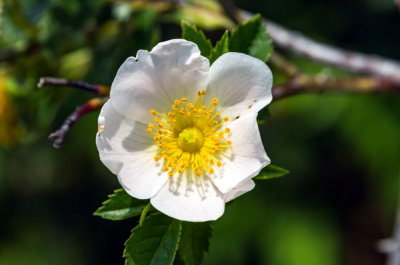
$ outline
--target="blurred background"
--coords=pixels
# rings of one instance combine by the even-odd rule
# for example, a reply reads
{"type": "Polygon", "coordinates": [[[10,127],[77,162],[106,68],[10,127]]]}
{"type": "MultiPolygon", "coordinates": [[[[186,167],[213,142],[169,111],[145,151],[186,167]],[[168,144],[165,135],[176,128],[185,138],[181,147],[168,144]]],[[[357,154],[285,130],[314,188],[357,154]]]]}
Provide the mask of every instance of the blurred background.
{"type": "MultiPolygon", "coordinates": [[[[98,111],[85,116],[73,127],[61,149],[54,149],[48,137],[76,107],[93,97],[90,93],[66,87],[35,87],[41,76],[54,76],[110,85],[118,68],[127,57],[136,54],[137,49],[150,49],[159,41],[180,37],[179,20],[184,19],[197,25],[215,42],[226,28],[234,26],[215,2],[208,0],[177,1],[47,0],[3,0],[2,4],[0,50],[0,265],[41,265],[54,264],[97,265],[122,264],[123,244],[138,221],[134,219],[118,222],[107,221],[91,215],[115,188],[120,188],[117,179],[99,161],[95,141],[98,111]]],[[[260,127],[264,144],[273,164],[289,169],[291,173],[283,178],[257,182],[255,190],[241,197],[228,206],[223,217],[215,223],[214,238],[204,264],[329,265],[376,265],[385,263],[385,256],[377,251],[378,240],[390,237],[395,218],[399,188],[400,128],[400,94],[350,94],[331,93],[315,95],[299,95],[271,103],[270,116],[260,127]]],[[[372,53],[400,60],[400,13],[393,0],[264,0],[238,0],[234,3],[240,8],[257,13],[325,43],[367,53],[372,53]]],[[[335,75],[347,74],[333,68],[284,54],[309,74],[325,73],[335,75]]],[[[281,73],[273,69],[275,80],[279,82],[281,73]]]]}

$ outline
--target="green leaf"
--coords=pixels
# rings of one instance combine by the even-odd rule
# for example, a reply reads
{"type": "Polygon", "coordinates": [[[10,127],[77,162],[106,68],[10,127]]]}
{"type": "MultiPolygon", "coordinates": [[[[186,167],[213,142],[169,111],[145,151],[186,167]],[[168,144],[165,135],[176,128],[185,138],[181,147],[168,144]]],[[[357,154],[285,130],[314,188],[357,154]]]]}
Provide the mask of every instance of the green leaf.
{"type": "Polygon", "coordinates": [[[252,44],[249,49],[249,53],[250,55],[259,59],[265,62],[267,62],[269,58],[273,51],[273,48],[272,39],[270,38],[266,28],[263,24],[259,28],[258,32],[253,40],[252,44]]]}
{"type": "Polygon", "coordinates": [[[228,31],[225,31],[225,32],[221,38],[216,44],[214,48],[212,48],[212,49],[209,56],[210,64],[211,64],[220,56],[225,53],[229,52],[229,36],[228,31]]]}
{"type": "Polygon", "coordinates": [[[155,214],[146,218],[142,226],[137,226],[132,230],[132,234],[125,243],[125,248],[123,256],[126,258],[126,265],[169,265],[173,263],[178,245],[181,231],[181,221],[169,217],[162,214],[155,214]]]}
{"type": "Polygon", "coordinates": [[[213,230],[212,229],[212,223],[210,222],[195,223],[189,222],[182,222],[182,231],[179,249],[180,256],[186,265],[201,265],[204,257],[207,252],[208,252],[213,230]]]}
{"type": "Polygon", "coordinates": [[[113,194],[109,195],[109,199],[103,203],[103,205],[99,209],[95,211],[94,215],[99,216],[105,219],[114,220],[122,220],[134,217],[140,215],[142,211],[146,206],[149,202],[146,200],[139,200],[134,198],[129,195],[122,189],[117,189],[119,190],[115,190],[113,194]]]}
{"type": "Polygon", "coordinates": [[[261,170],[260,174],[253,179],[260,180],[264,180],[281,177],[286,175],[290,172],[289,171],[280,167],[273,165],[269,164],[271,165],[266,166],[263,170],[261,170]]]}
{"type": "Polygon", "coordinates": [[[233,30],[229,43],[229,50],[235,52],[240,52],[248,54],[257,58],[265,62],[269,59],[273,49],[272,42],[260,15],[256,15],[256,16],[242,24],[239,24],[237,28],[233,30]]]}
{"type": "Polygon", "coordinates": [[[202,31],[197,29],[195,26],[185,21],[181,21],[182,34],[182,38],[195,43],[197,44],[200,50],[202,55],[207,57],[209,55],[212,48],[212,45],[210,40],[206,38],[206,37],[202,31]]]}

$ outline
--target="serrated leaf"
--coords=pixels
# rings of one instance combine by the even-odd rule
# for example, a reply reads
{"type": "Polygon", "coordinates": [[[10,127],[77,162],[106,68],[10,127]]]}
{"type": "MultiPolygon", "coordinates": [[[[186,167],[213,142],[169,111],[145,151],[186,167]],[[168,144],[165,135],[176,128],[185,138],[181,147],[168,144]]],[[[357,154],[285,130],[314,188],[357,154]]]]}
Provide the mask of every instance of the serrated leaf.
{"type": "Polygon", "coordinates": [[[240,52],[245,53],[255,57],[263,61],[267,61],[273,49],[272,42],[260,15],[256,15],[256,16],[242,24],[239,24],[237,28],[233,30],[229,43],[229,51],[240,52]]]}
{"type": "Polygon", "coordinates": [[[146,206],[149,202],[146,200],[142,200],[136,199],[127,194],[123,189],[115,190],[113,194],[109,195],[109,199],[103,203],[103,205],[99,209],[95,211],[94,215],[99,216],[105,219],[114,220],[122,220],[134,217],[140,215],[142,211],[146,206]]]}
{"type": "Polygon", "coordinates": [[[263,170],[261,170],[260,174],[253,179],[260,180],[264,180],[281,177],[286,175],[290,172],[289,171],[280,167],[273,165],[269,164],[271,165],[266,166],[263,170]]]}
{"type": "Polygon", "coordinates": [[[162,214],[155,214],[146,218],[142,226],[137,226],[133,229],[130,237],[125,243],[125,248],[123,256],[126,258],[126,264],[145,265],[169,265],[173,263],[178,245],[181,231],[181,221],[169,217],[162,214]]]}
{"type": "Polygon", "coordinates": [[[206,37],[202,31],[197,29],[195,26],[185,21],[181,21],[182,34],[182,38],[195,43],[197,44],[199,48],[202,55],[207,57],[209,55],[212,48],[212,45],[210,40],[206,38],[206,37]]]}
{"type": "Polygon", "coordinates": [[[201,265],[205,255],[208,251],[210,242],[212,235],[212,223],[210,222],[197,223],[187,222],[182,222],[182,230],[180,242],[179,251],[180,256],[186,265],[201,265]]]}
{"type": "Polygon", "coordinates": [[[228,31],[225,31],[225,32],[221,38],[216,44],[214,48],[212,48],[212,49],[209,56],[210,64],[211,64],[220,56],[225,53],[229,52],[229,36],[228,31]]]}
{"type": "Polygon", "coordinates": [[[272,40],[269,36],[269,35],[266,28],[263,24],[259,27],[259,30],[251,45],[249,49],[249,53],[250,55],[259,59],[265,62],[267,62],[269,58],[273,51],[273,47],[272,40]]]}

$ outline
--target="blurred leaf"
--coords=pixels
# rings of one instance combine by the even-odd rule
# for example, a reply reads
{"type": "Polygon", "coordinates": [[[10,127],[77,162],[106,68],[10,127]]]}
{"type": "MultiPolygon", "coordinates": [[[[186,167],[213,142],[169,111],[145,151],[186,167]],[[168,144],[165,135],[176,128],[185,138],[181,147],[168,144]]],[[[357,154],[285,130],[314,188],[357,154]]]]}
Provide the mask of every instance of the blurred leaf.
{"type": "Polygon", "coordinates": [[[214,48],[211,49],[211,52],[208,58],[209,58],[211,64],[220,56],[225,53],[229,52],[228,46],[229,44],[229,36],[228,31],[225,31],[225,32],[221,38],[216,44],[214,48]]]}
{"type": "Polygon", "coordinates": [[[207,252],[208,252],[213,230],[212,229],[212,223],[210,222],[195,223],[191,222],[182,222],[182,230],[180,242],[179,247],[179,253],[181,257],[186,265],[201,265],[204,257],[207,252]]]}
{"type": "Polygon", "coordinates": [[[82,79],[87,73],[90,69],[93,58],[93,54],[91,48],[83,48],[76,50],[67,54],[63,56],[61,60],[60,75],[66,78],[75,79],[82,79]]]}
{"type": "Polygon", "coordinates": [[[290,172],[288,170],[281,168],[277,166],[271,164],[267,166],[262,170],[261,170],[260,174],[253,179],[260,180],[264,180],[281,177],[286,175],[290,172]]]}
{"type": "Polygon", "coordinates": [[[192,25],[185,21],[181,21],[182,34],[182,38],[193,42],[197,44],[203,56],[207,56],[209,55],[212,48],[212,45],[210,40],[206,38],[206,37],[202,31],[197,29],[196,26],[192,25]]]}
{"type": "Polygon", "coordinates": [[[136,226],[132,231],[131,235],[125,244],[126,247],[123,256],[127,259],[125,264],[148,265],[156,265],[160,264],[165,265],[172,264],[175,256],[178,245],[181,229],[181,222],[177,220],[161,214],[155,214],[146,218],[142,226],[136,226]]]}
{"type": "Polygon", "coordinates": [[[256,15],[255,17],[247,21],[242,24],[239,24],[237,28],[232,31],[232,33],[229,44],[229,51],[240,52],[245,53],[255,57],[263,61],[267,61],[272,52],[272,42],[269,36],[263,23],[260,15],[256,15]]]}
{"type": "Polygon", "coordinates": [[[134,217],[140,215],[142,211],[148,203],[146,200],[139,200],[134,198],[129,195],[122,189],[117,189],[113,194],[109,195],[109,199],[103,203],[103,205],[99,209],[95,211],[94,215],[99,216],[105,219],[114,220],[122,220],[134,217]]]}
{"type": "Polygon", "coordinates": [[[183,5],[174,12],[167,15],[163,17],[166,21],[177,22],[183,20],[185,20],[193,24],[194,24],[203,29],[209,30],[224,29],[230,29],[234,27],[234,23],[228,18],[226,16],[223,11],[217,10],[211,10],[205,7],[198,6],[192,5],[183,5]]]}

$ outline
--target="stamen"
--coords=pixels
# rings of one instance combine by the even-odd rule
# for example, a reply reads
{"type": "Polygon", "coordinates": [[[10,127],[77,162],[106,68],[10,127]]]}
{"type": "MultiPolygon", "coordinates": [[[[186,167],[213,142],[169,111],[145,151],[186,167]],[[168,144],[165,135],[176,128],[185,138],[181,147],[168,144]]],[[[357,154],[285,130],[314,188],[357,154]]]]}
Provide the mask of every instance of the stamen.
{"type": "Polygon", "coordinates": [[[202,96],[205,95],[206,90],[198,90],[198,98],[195,103],[187,103],[187,98],[176,99],[171,107],[172,111],[169,111],[166,116],[152,109],[149,111],[153,115],[157,115],[153,118],[156,124],[150,123],[146,132],[153,135],[153,139],[160,149],[159,154],[153,157],[154,162],[158,162],[161,157],[163,160],[163,170],[168,173],[169,177],[173,177],[177,173],[182,174],[186,170],[192,170],[195,175],[200,177],[204,174],[214,174],[214,166],[221,167],[222,163],[216,159],[215,155],[225,148],[231,145],[231,141],[226,140],[226,135],[230,133],[230,128],[219,129],[223,123],[228,122],[228,117],[224,117],[221,121],[221,115],[215,110],[218,103],[218,98],[213,98],[211,104],[208,108],[202,105],[202,96]]]}

